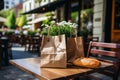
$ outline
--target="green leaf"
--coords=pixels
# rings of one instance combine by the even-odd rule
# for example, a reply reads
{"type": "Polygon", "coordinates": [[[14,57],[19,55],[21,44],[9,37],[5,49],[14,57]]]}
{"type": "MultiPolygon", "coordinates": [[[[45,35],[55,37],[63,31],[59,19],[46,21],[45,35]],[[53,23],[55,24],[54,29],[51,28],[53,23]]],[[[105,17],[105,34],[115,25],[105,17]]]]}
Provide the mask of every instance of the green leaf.
{"type": "Polygon", "coordinates": [[[19,20],[19,23],[17,25],[20,27],[22,27],[27,24],[27,20],[25,15],[22,15],[19,20]]]}
{"type": "Polygon", "coordinates": [[[16,27],[15,22],[16,24],[16,18],[14,10],[13,9],[10,13],[10,14],[7,18],[6,23],[5,21],[4,25],[11,29],[15,29],[16,27]]]}

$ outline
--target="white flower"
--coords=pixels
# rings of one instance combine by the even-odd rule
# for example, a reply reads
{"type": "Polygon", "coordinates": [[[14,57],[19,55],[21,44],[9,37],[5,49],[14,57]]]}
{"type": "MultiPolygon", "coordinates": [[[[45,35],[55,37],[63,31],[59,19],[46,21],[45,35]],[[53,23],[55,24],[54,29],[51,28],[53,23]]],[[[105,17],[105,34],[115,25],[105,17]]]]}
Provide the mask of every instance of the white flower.
{"type": "Polygon", "coordinates": [[[67,21],[63,21],[56,24],[59,26],[65,26],[66,25],[72,27],[70,28],[75,28],[76,29],[78,25],[76,23],[66,22],[67,21]]]}
{"type": "Polygon", "coordinates": [[[51,24],[55,24],[55,21],[51,21],[51,24]]]}
{"type": "Polygon", "coordinates": [[[66,21],[62,21],[62,22],[57,23],[57,25],[62,26],[64,26],[66,23],[66,21]]]}
{"type": "Polygon", "coordinates": [[[77,28],[78,25],[75,23],[74,23],[70,26],[73,28],[77,28]]]}

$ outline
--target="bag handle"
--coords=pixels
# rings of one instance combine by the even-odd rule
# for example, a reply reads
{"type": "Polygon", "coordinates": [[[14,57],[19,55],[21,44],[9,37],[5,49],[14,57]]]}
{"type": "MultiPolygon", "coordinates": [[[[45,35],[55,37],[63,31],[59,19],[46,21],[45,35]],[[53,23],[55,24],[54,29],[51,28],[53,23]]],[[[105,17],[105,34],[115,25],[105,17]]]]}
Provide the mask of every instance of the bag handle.
{"type": "Polygon", "coordinates": [[[47,33],[48,31],[47,37],[47,41],[49,41],[50,37],[49,39],[50,35],[50,31],[51,27],[48,27],[47,33]]]}
{"type": "Polygon", "coordinates": [[[60,34],[61,34],[60,30],[60,26],[58,26],[58,32],[59,40],[61,43],[61,38],[60,34]]]}
{"type": "MultiPolygon", "coordinates": [[[[74,28],[72,26],[70,29],[70,39],[72,37],[72,33],[71,33],[74,28]]],[[[77,32],[77,30],[75,30],[75,37],[78,37],[77,32]]]]}
{"type": "Polygon", "coordinates": [[[50,27],[48,27],[47,33],[48,32],[47,36],[45,37],[45,35],[42,36],[42,38],[41,47],[39,48],[43,48],[44,44],[45,44],[44,39],[45,41],[45,38],[47,38],[48,43],[50,39],[50,27]]]}
{"type": "MultiPolygon", "coordinates": [[[[80,43],[83,43],[83,38],[81,36],[80,39],[81,42],[80,43]]],[[[75,40],[76,44],[77,44],[78,44],[77,38],[76,36],[75,40]]],[[[84,45],[82,44],[82,47],[81,47],[83,50],[84,53],[84,45]]],[[[76,45],[76,47],[79,51],[79,49],[78,45],[76,45]]]]}

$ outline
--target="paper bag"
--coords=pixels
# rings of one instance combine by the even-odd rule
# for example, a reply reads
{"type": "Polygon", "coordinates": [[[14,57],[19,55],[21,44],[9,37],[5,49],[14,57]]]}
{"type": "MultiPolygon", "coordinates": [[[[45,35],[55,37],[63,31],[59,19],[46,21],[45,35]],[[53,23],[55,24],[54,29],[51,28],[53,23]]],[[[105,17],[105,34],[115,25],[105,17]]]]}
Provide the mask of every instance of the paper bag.
{"type": "Polygon", "coordinates": [[[40,65],[40,67],[53,67],[66,68],[67,64],[66,48],[66,46],[65,35],[59,35],[57,36],[44,36],[42,37],[41,50],[40,65]]]}
{"type": "Polygon", "coordinates": [[[74,37],[67,38],[67,62],[71,62],[78,58],[83,57],[84,57],[84,48],[83,39],[84,38],[80,37],[75,36],[77,37],[72,38],[74,37]]]}

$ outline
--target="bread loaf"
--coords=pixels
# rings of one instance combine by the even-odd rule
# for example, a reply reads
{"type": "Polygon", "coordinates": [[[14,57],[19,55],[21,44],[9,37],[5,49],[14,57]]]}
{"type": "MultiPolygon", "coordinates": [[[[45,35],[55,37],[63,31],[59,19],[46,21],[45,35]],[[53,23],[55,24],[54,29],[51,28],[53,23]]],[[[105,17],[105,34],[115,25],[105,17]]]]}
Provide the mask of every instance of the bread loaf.
{"type": "Polygon", "coordinates": [[[72,63],[77,66],[80,66],[90,68],[96,68],[100,67],[100,61],[94,58],[79,58],[75,60],[72,62],[72,63]]]}

